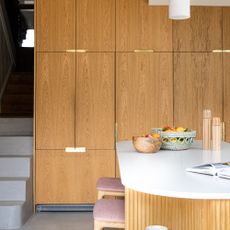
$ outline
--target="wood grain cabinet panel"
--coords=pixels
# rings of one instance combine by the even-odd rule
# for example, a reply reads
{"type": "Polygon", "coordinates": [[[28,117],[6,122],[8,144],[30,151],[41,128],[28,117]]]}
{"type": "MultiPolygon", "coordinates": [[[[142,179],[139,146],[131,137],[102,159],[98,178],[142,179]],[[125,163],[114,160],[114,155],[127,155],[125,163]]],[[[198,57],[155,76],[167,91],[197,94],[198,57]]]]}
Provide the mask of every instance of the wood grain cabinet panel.
{"type": "Polygon", "coordinates": [[[229,91],[230,87],[230,53],[226,53],[223,58],[224,68],[224,119],[226,127],[226,141],[230,142],[230,89],[229,91]]]}
{"type": "Polygon", "coordinates": [[[222,54],[214,53],[182,53],[178,54],[174,54],[174,125],[179,126],[188,127],[197,130],[197,137],[198,139],[202,137],[202,115],[203,109],[211,109],[213,116],[218,116],[223,118],[222,114],[223,104],[222,96],[223,94],[222,84],[223,84],[222,78],[223,74],[222,69],[222,54]]]}
{"type": "Polygon", "coordinates": [[[111,177],[115,177],[115,155],[113,150],[91,150],[84,153],[66,153],[60,150],[38,150],[36,154],[36,204],[79,204],[94,203],[96,200],[96,183],[97,179],[104,176],[111,177]]]}
{"type": "Polygon", "coordinates": [[[77,0],[77,49],[84,49],[92,51],[115,51],[115,0],[77,0]]]}
{"type": "Polygon", "coordinates": [[[75,92],[75,54],[65,53],[37,53],[37,64],[36,87],[36,149],[63,149],[66,147],[73,147],[75,143],[74,138],[74,132],[75,92]]]}
{"type": "Polygon", "coordinates": [[[223,49],[225,49],[230,50],[230,7],[227,7],[223,8],[223,49]]]}
{"type": "Polygon", "coordinates": [[[152,49],[156,51],[172,51],[172,22],[168,18],[168,7],[153,7],[149,6],[147,0],[116,0],[116,49],[119,51],[132,51],[136,49],[152,49]]]}
{"type": "Polygon", "coordinates": [[[172,63],[172,54],[166,53],[125,53],[121,54],[117,54],[117,85],[116,89],[117,101],[116,109],[118,126],[118,140],[131,139],[133,135],[141,135],[150,132],[151,127],[161,127],[166,124],[173,124],[173,86],[172,63]]]}
{"type": "Polygon", "coordinates": [[[115,58],[113,53],[79,53],[77,57],[76,91],[76,142],[77,146],[85,146],[90,149],[114,149],[114,125],[115,121],[114,114],[114,71],[115,58]]]}
{"type": "Polygon", "coordinates": [[[222,7],[191,7],[191,18],[188,20],[173,20],[173,47],[175,51],[211,51],[217,49],[222,49],[222,7]]]}
{"type": "Polygon", "coordinates": [[[75,0],[37,0],[36,3],[36,47],[37,51],[64,51],[68,49],[75,49],[75,0]]]}

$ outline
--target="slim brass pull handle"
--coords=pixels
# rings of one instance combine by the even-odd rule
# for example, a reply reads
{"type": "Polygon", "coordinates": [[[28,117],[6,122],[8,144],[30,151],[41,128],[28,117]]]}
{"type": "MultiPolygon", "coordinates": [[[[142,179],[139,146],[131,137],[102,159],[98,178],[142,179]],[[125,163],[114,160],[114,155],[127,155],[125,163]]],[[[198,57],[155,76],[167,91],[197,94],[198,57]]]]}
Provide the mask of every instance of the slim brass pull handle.
{"type": "Polygon", "coordinates": [[[72,49],[67,49],[66,52],[69,53],[84,53],[88,51],[84,49],[76,49],[78,50],[72,49]]]}
{"type": "Polygon", "coordinates": [[[84,53],[88,51],[84,49],[83,49],[77,49],[76,52],[79,53],[84,53]]]}
{"type": "Polygon", "coordinates": [[[77,148],[73,147],[66,147],[65,150],[65,152],[70,153],[85,153],[86,151],[86,147],[75,147],[77,148]]]}
{"type": "Polygon", "coordinates": [[[213,53],[230,53],[230,50],[212,50],[213,53]]]}
{"type": "Polygon", "coordinates": [[[74,49],[69,49],[65,51],[68,53],[75,53],[77,51],[74,49]]]}
{"type": "Polygon", "coordinates": [[[133,51],[136,53],[152,53],[155,51],[150,49],[151,50],[137,49],[133,51]]]}

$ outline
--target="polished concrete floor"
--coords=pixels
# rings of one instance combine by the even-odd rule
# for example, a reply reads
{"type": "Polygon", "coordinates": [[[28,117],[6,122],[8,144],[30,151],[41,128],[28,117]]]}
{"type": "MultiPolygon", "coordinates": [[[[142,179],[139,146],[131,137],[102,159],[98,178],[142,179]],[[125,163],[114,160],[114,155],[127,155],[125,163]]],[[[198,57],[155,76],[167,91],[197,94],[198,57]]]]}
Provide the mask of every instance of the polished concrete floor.
{"type": "Polygon", "coordinates": [[[93,220],[92,213],[79,213],[75,212],[71,213],[67,212],[63,213],[54,212],[52,213],[37,213],[28,220],[27,223],[19,230],[93,230],[93,220]]]}

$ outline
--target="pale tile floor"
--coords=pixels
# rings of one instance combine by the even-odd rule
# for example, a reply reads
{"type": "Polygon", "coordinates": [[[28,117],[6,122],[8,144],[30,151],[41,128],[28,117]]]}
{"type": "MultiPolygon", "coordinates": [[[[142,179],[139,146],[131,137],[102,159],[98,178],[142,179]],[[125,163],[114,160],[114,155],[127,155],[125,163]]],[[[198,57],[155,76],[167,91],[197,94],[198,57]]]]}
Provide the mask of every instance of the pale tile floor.
{"type": "MultiPolygon", "coordinates": [[[[81,213],[75,212],[69,212],[61,213],[57,212],[47,213],[43,212],[41,213],[37,213],[31,217],[23,227],[16,230],[93,230],[93,218],[92,213],[88,212],[81,213]]],[[[106,229],[109,230],[114,230],[112,229],[106,229]]]]}
{"type": "Polygon", "coordinates": [[[79,213],[75,212],[75,213],[68,212],[62,213],[54,212],[52,213],[37,213],[28,220],[28,222],[19,230],[93,230],[93,218],[92,213],[79,213]]]}

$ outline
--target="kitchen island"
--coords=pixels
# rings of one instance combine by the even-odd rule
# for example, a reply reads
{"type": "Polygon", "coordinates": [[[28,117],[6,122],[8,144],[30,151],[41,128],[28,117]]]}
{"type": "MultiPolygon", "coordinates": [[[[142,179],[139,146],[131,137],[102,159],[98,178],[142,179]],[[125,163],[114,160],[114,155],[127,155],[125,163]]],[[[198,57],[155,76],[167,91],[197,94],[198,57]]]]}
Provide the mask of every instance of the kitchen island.
{"type": "Polygon", "coordinates": [[[117,143],[117,150],[120,168],[121,179],[126,189],[126,230],[144,230],[147,225],[156,224],[167,226],[171,230],[230,230],[230,180],[222,179],[210,176],[186,172],[186,168],[206,163],[223,162],[230,161],[230,144],[223,143],[221,151],[212,151],[202,150],[201,142],[196,142],[191,149],[180,151],[170,151],[162,150],[154,154],[142,154],[135,151],[131,141],[123,141],[117,143]]]}

